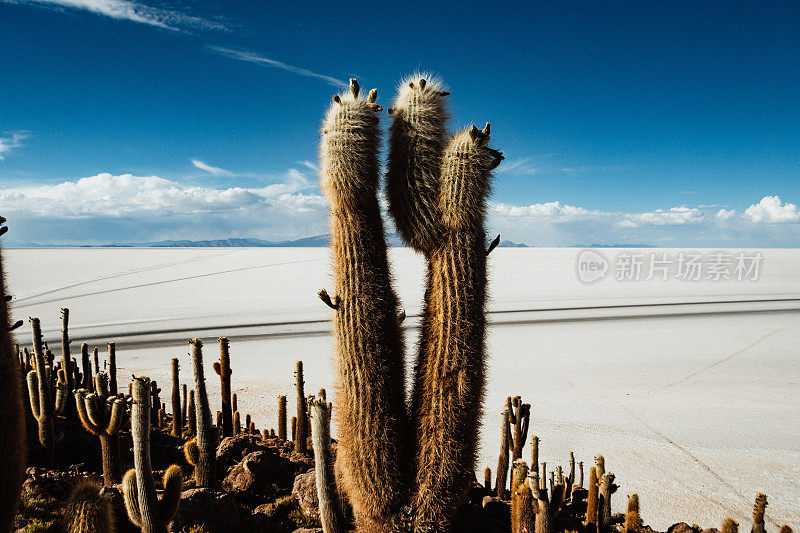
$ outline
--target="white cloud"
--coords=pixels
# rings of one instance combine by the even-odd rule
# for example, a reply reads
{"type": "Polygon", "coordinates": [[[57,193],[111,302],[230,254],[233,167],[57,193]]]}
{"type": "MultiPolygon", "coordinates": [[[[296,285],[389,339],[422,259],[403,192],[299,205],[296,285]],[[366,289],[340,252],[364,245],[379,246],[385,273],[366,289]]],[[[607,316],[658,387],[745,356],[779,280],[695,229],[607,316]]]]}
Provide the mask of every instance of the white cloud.
{"type": "Polygon", "coordinates": [[[538,220],[546,220],[552,222],[561,222],[579,220],[584,220],[606,215],[598,211],[591,211],[584,208],[567,205],[563,205],[558,201],[545,203],[533,204],[526,206],[516,206],[502,203],[496,204],[491,207],[491,211],[497,215],[508,217],[516,217],[533,219],[538,220]]]}
{"type": "Polygon", "coordinates": [[[317,73],[307,69],[284,63],[280,61],[262,56],[252,52],[238,50],[216,46],[208,46],[207,48],[212,51],[222,55],[236,60],[254,63],[263,66],[276,68],[291,72],[299,75],[321,79],[329,84],[338,88],[345,87],[349,84],[344,81],[330,76],[317,73]]]}
{"type": "Polygon", "coordinates": [[[623,227],[634,228],[645,225],[654,226],[665,226],[691,224],[695,224],[704,221],[704,216],[701,210],[697,208],[690,208],[682,207],[674,207],[667,210],[661,209],[650,212],[646,212],[629,214],[625,214],[623,220],[619,223],[623,227]]]}
{"type": "Polygon", "coordinates": [[[173,30],[185,27],[210,30],[225,30],[226,28],[223,24],[185,13],[167,9],[151,7],[132,0],[0,0],[9,3],[33,5],[43,7],[49,7],[66,8],[87,11],[119,20],[125,20],[173,30]]]}
{"type": "Polygon", "coordinates": [[[324,233],[327,203],[316,190],[309,190],[313,184],[300,172],[292,169],[280,178],[282,182],[258,189],[237,187],[221,188],[190,186],[155,176],[114,175],[106,173],[58,184],[0,189],[0,212],[11,221],[17,220],[14,237],[17,242],[75,243],[137,242],[173,238],[199,239],[238,236],[271,239],[297,238],[324,233]]]}
{"type": "Polygon", "coordinates": [[[744,212],[744,217],[749,220],[756,223],[785,223],[800,222],[800,211],[797,205],[790,203],[785,203],[777,196],[766,196],[757,204],[750,205],[744,212]]]}
{"type": "Polygon", "coordinates": [[[22,146],[22,141],[30,136],[28,132],[24,131],[16,131],[14,132],[9,132],[4,136],[0,137],[0,161],[5,159],[5,154],[14,149],[22,146]]]}
{"type": "MultiPolygon", "coordinates": [[[[737,212],[733,209],[728,209],[722,208],[716,213],[716,218],[721,221],[726,221],[732,218],[737,212]]],[[[708,206],[711,207],[716,207],[714,206],[708,206]]]]}
{"type": "Polygon", "coordinates": [[[201,160],[195,159],[191,159],[192,164],[197,168],[204,171],[216,176],[232,176],[235,175],[231,172],[222,168],[209,165],[201,160]]]}

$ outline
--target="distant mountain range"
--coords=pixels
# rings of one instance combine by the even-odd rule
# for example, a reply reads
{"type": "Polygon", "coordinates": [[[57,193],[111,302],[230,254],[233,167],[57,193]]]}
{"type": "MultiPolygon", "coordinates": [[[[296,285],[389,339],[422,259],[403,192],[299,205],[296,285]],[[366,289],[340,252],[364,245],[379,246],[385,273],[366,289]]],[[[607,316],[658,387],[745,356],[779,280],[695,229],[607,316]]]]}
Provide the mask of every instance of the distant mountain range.
{"type": "MultiPolygon", "coordinates": [[[[168,240],[131,243],[113,243],[98,245],[60,245],[27,243],[10,247],[31,248],[80,247],[93,248],[98,247],[121,248],[144,247],[165,248],[202,247],[329,247],[329,235],[324,234],[294,240],[276,241],[270,241],[253,238],[234,238],[207,240],[168,240]]],[[[657,247],[649,244],[578,244],[563,246],[573,248],[653,248],[657,247]]],[[[395,233],[386,234],[387,244],[391,247],[405,247],[405,244],[399,234],[395,233]]],[[[502,240],[498,247],[511,248],[527,248],[532,246],[507,240],[502,240]]]]}
{"type": "MultiPolygon", "coordinates": [[[[329,246],[329,235],[324,234],[294,240],[278,241],[270,241],[253,238],[235,238],[208,240],[168,240],[133,243],[114,243],[99,245],[69,245],[27,244],[21,247],[85,247],[89,248],[96,247],[126,248],[135,247],[177,248],[184,247],[325,247],[329,246]]],[[[386,235],[387,243],[389,247],[404,247],[405,244],[399,234],[393,233],[386,235]]],[[[500,242],[499,247],[528,247],[527,245],[506,240],[500,242]]]]}

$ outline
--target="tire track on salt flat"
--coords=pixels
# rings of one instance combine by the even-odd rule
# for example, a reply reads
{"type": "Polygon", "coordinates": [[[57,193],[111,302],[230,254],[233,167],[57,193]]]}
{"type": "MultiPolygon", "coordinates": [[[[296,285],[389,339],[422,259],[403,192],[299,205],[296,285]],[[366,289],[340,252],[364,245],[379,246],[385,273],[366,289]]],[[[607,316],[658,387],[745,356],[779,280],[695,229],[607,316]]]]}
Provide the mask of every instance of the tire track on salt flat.
{"type": "Polygon", "coordinates": [[[30,300],[76,287],[85,285],[101,281],[123,277],[130,275],[157,270],[174,266],[182,265],[228,255],[230,251],[177,261],[164,263],[141,268],[80,281],[53,288],[40,292],[13,299],[15,303],[30,300]]]}
{"type": "Polygon", "coordinates": [[[312,259],[273,263],[243,267],[212,272],[208,273],[157,281],[98,291],[84,293],[71,296],[64,298],[55,298],[47,300],[41,300],[21,305],[13,305],[14,310],[37,305],[56,302],[66,300],[72,300],[80,298],[129,290],[166,284],[176,282],[210,277],[225,274],[271,267],[322,261],[327,258],[316,258],[312,259]]]}

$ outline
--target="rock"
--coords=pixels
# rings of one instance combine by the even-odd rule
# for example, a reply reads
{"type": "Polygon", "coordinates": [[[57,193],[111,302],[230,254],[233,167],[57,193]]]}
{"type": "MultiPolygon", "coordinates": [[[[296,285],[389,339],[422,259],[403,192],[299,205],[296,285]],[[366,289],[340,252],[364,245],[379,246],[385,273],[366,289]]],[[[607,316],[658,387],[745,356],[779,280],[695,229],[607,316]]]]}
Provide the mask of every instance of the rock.
{"type": "Polygon", "coordinates": [[[229,471],[222,484],[223,489],[235,495],[240,499],[253,501],[258,500],[262,501],[272,499],[282,493],[288,493],[297,473],[306,469],[305,464],[293,463],[285,457],[280,456],[278,450],[270,448],[253,452],[247,455],[229,471]]]}
{"type": "Polygon", "coordinates": [[[299,475],[295,477],[293,486],[292,493],[296,498],[301,508],[306,515],[313,518],[319,518],[319,503],[316,489],[315,472],[313,468],[307,472],[299,475]]]}
{"type": "Polygon", "coordinates": [[[694,529],[684,522],[674,524],[668,528],[667,533],[694,533],[694,529]]]}
{"type": "Polygon", "coordinates": [[[187,490],[182,493],[179,507],[174,519],[169,528],[170,532],[179,532],[188,527],[197,524],[202,525],[206,533],[241,533],[243,525],[236,502],[232,496],[223,492],[207,488],[196,488],[187,490]]]}
{"type": "Polygon", "coordinates": [[[289,495],[280,498],[273,502],[260,505],[254,509],[253,514],[258,514],[273,519],[281,519],[286,517],[292,509],[297,506],[297,501],[295,495],[289,495]]]}
{"type": "Polygon", "coordinates": [[[228,469],[240,462],[245,456],[253,452],[268,449],[265,443],[263,443],[259,437],[246,434],[240,434],[230,437],[224,438],[217,449],[217,467],[219,472],[227,473],[228,469]]]}

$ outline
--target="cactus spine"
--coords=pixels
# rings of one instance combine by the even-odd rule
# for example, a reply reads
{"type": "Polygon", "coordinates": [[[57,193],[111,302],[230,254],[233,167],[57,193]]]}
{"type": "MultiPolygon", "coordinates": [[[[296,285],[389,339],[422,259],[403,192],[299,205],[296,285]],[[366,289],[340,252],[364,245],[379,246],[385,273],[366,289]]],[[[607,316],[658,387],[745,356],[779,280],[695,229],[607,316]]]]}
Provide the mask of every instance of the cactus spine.
{"type": "Polygon", "coordinates": [[[285,395],[281,395],[278,399],[278,438],[284,441],[287,439],[287,399],[285,395]]]}
{"type": "Polygon", "coordinates": [[[84,389],[80,389],[75,392],[76,403],[79,419],[86,430],[99,437],[101,446],[104,486],[111,486],[119,483],[121,477],[120,454],[118,434],[127,421],[127,407],[125,401],[122,397],[110,395],[107,372],[100,372],[95,376],[96,388],[97,392],[91,393],[84,389]]]}
{"type": "Polygon", "coordinates": [[[233,432],[231,397],[231,373],[229,351],[229,340],[224,337],[219,337],[220,353],[220,360],[214,363],[213,367],[215,371],[220,377],[221,386],[222,422],[222,432],[224,437],[232,436],[233,432]]]}
{"type": "Polygon", "coordinates": [[[171,367],[172,373],[172,391],[171,400],[173,416],[172,421],[172,436],[179,438],[182,436],[182,423],[179,372],[179,361],[177,358],[173,358],[171,367]]]}
{"type": "Polygon", "coordinates": [[[150,452],[151,411],[152,391],[149,377],[134,378],[132,390],[133,396],[132,429],[135,468],[126,473],[123,480],[123,494],[128,515],[132,523],[141,529],[142,533],[166,533],[168,524],[174,515],[179,502],[182,485],[182,475],[179,466],[173,465],[166,471],[163,482],[164,488],[164,497],[160,502],[156,492],[152,471],[150,452]]]}
{"type": "Polygon", "coordinates": [[[326,390],[320,389],[317,398],[313,398],[309,401],[311,420],[313,426],[312,433],[313,448],[315,457],[316,485],[319,503],[320,517],[324,533],[338,533],[342,530],[341,525],[343,521],[340,515],[340,506],[334,476],[333,462],[331,458],[330,441],[330,420],[332,405],[327,403],[326,390]]]}
{"type": "MultiPolygon", "coordinates": [[[[4,421],[0,426],[0,477],[0,531],[10,531],[19,501],[21,488],[26,461],[26,444],[25,413],[22,397],[20,374],[20,368],[17,358],[17,350],[14,346],[11,333],[10,314],[8,304],[10,299],[6,286],[2,249],[0,249],[0,384],[0,417],[4,421]]],[[[2,224],[6,221],[0,216],[0,237],[9,229],[2,224]]]]}
{"type": "Polygon", "coordinates": [[[35,368],[28,373],[27,380],[31,410],[38,425],[38,438],[43,451],[43,460],[49,465],[54,461],[55,447],[54,420],[56,416],[60,415],[66,404],[66,384],[62,381],[53,384],[52,377],[52,368],[46,364],[42,340],[41,327],[39,319],[34,317],[30,319],[32,328],[35,363],[35,368]]]}
{"type": "Polygon", "coordinates": [[[206,389],[203,369],[202,350],[202,342],[198,339],[190,340],[196,396],[196,412],[198,459],[194,474],[197,487],[213,487],[215,479],[215,464],[217,439],[213,426],[206,389]]]}
{"type": "Polygon", "coordinates": [[[295,378],[295,383],[297,398],[297,425],[294,437],[294,450],[300,453],[307,453],[307,443],[308,431],[307,420],[308,416],[307,411],[307,401],[304,392],[303,364],[300,360],[296,361],[295,378]]]}
{"type": "MultiPolygon", "coordinates": [[[[370,531],[388,530],[406,500],[409,484],[407,415],[404,390],[404,365],[402,336],[398,318],[397,297],[392,289],[382,221],[377,197],[379,166],[379,134],[377,93],[374,89],[363,99],[357,81],[351,80],[350,93],[336,96],[324,119],[320,152],[321,167],[320,182],[331,207],[331,248],[334,259],[335,304],[324,291],[319,295],[334,311],[334,333],[336,341],[335,368],[338,404],[336,412],[340,443],[337,453],[337,471],[341,485],[353,507],[359,529],[370,531]]],[[[303,436],[304,414],[297,413],[297,437],[303,436]]],[[[303,403],[302,395],[298,394],[298,404],[303,403]]]]}

